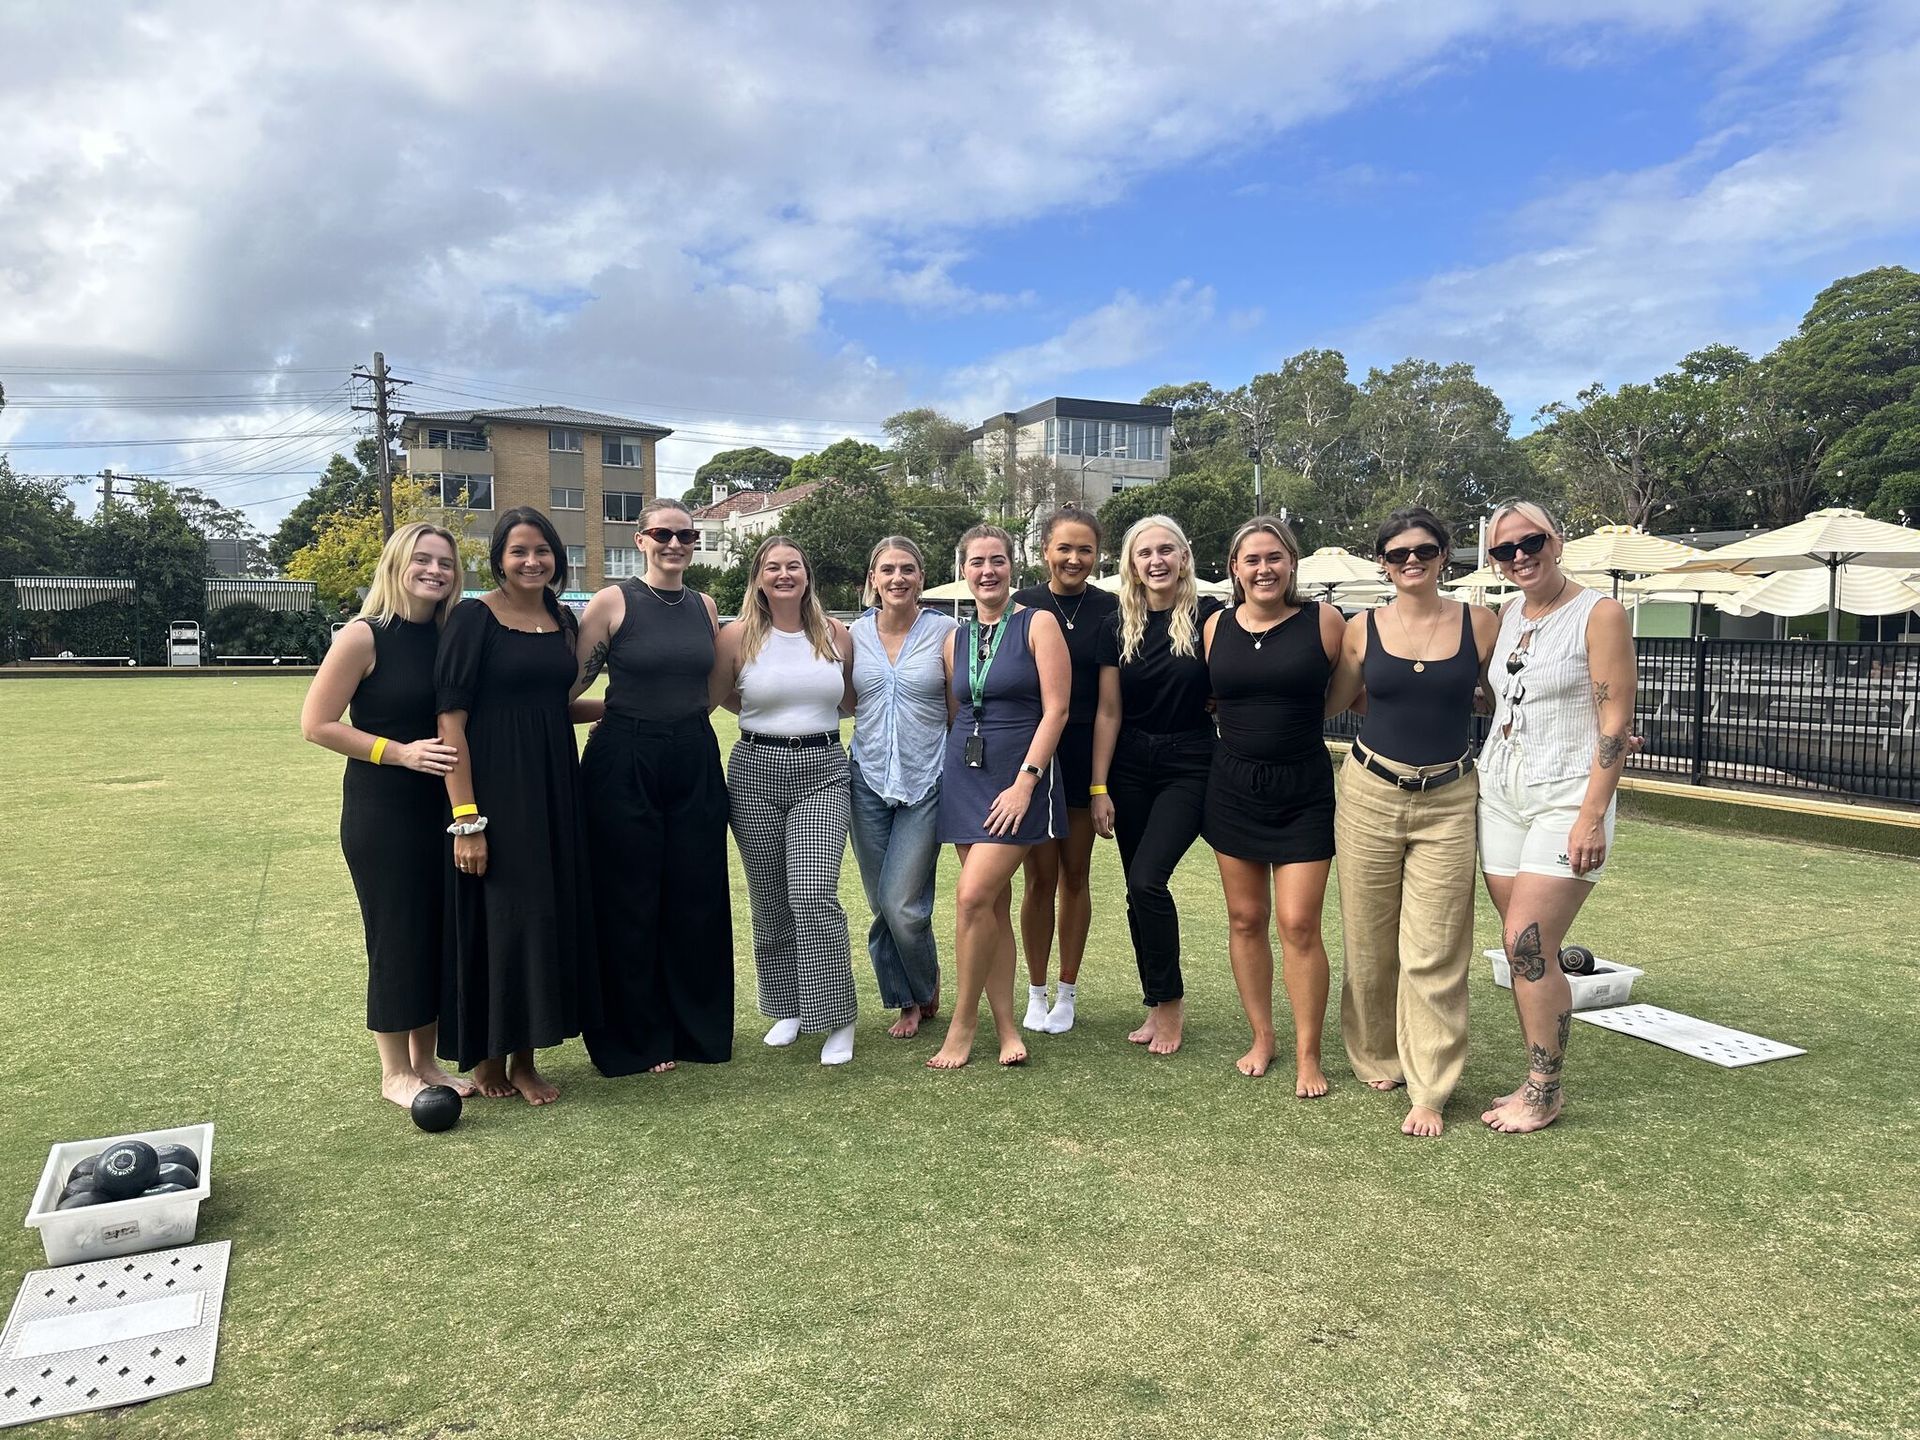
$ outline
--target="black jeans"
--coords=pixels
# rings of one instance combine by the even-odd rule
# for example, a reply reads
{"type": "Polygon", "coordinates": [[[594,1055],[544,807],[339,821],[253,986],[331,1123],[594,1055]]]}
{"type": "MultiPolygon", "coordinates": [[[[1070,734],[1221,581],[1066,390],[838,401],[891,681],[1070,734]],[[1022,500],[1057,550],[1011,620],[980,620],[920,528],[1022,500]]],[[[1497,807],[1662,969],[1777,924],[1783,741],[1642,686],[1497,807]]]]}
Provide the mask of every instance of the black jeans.
{"type": "Polygon", "coordinates": [[[1200,833],[1214,738],[1210,729],[1155,735],[1122,727],[1107,780],[1115,812],[1115,832],[1127,884],[1128,919],[1146,1006],[1184,998],[1178,914],[1167,882],[1200,833]]]}

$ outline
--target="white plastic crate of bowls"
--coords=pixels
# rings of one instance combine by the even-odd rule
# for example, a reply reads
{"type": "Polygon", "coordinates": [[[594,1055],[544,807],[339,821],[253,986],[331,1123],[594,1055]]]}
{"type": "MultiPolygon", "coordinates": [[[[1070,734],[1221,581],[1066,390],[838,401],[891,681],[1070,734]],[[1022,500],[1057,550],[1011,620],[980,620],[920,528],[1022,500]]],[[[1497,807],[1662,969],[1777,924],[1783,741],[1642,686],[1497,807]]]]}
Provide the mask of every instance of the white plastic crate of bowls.
{"type": "Polygon", "coordinates": [[[24,1222],[27,1227],[39,1230],[49,1265],[61,1266],[189,1244],[196,1238],[200,1206],[210,1196],[214,1125],[205,1123],[53,1145],[24,1222]],[[157,1148],[167,1144],[183,1144],[199,1159],[198,1185],[189,1190],[157,1196],[142,1196],[62,1211],[56,1208],[70,1170],[84,1158],[97,1155],[119,1140],[139,1140],[157,1148]]]}
{"type": "MultiPolygon", "coordinates": [[[[1641,969],[1596,958],[1594,975],[1567,974],[1572,993],[1572,1008],[1577,1011],[1607,1008],[1627,1004],[1635,980],[1644,974],[1641,969]]],[[[1503,948],[1491,948],[1482,952],[1492,963],[1495,982],[1503,988],[1512,988],[1510,966],[1503,948]]]]}

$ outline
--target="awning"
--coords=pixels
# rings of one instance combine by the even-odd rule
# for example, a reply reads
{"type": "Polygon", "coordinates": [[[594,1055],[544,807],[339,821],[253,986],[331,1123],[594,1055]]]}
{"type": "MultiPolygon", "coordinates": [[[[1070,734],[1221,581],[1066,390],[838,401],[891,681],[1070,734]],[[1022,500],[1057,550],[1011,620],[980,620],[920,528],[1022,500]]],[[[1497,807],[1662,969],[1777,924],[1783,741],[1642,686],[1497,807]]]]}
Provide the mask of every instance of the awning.
{"type": "Polygon", "coordinates": [[[304,613],[314,608],[316,584],[310,581],[233,578],[208,578],[205,582],[206,611],[210,613],[237,603],[251,603],[271,611],[304,613]]]}
{"type": "Polygon", "coordinates": [[[25,611],[62,611],[75,610],[108,600],[123,599],[132,601],[138,585],[131,577],[17,576],[9,578],[18,595],[20,608],[25,611]]]}

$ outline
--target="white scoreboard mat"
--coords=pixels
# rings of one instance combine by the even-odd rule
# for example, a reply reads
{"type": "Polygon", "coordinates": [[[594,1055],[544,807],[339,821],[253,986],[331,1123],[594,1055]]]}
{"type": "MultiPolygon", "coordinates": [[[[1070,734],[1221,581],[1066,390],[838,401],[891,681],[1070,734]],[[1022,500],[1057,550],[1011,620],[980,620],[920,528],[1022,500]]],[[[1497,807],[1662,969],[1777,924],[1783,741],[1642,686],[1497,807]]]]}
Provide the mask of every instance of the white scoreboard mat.
{"type": "Polygon", "coordinates": [[[1610,1008],[1573,1012],[1574,1020],[1639,1038],[1728,1069],[1806,1054],[1803,1049],[1645,1003],[1638,1003],[1610,1008]]]}

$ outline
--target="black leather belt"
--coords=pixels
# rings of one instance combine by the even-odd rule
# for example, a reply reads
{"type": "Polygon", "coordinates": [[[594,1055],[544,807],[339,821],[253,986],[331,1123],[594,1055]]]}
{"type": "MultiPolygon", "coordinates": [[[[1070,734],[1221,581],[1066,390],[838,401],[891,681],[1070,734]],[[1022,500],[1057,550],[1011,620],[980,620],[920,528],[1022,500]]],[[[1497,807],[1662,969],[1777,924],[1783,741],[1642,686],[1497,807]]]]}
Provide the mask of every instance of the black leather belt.
{"type": "Polygon", "coordinates": [[[1421,792],[1442,787],[1455,781],[1474,770],[1474,762],[1471,756],[1465,756],[1444,769],[1421,775],[1403,775],[1387,767],[1372,755],[1365,752],[1356,740],[1351,747],[1352,757],[1370,772],[1406,791],[1421,792]]]}
{"type": "Polygon", "coordinates": [[[837,745],[841,739],[837,731],[797,736],[776,736],[742,730],[738,733],[740,740],[753,745],[785,749],[811,749],[837,745]]]}

